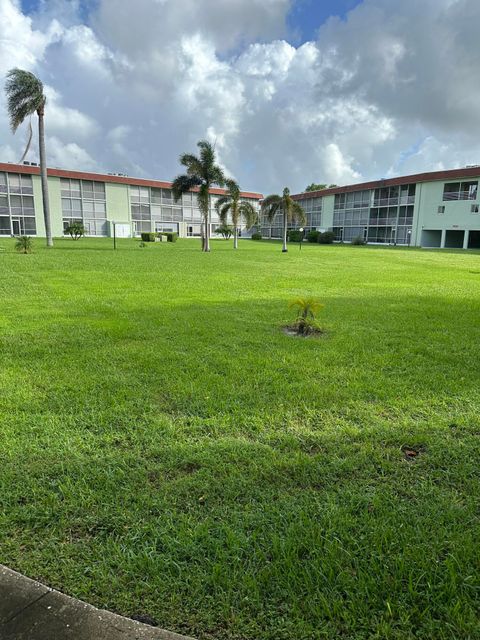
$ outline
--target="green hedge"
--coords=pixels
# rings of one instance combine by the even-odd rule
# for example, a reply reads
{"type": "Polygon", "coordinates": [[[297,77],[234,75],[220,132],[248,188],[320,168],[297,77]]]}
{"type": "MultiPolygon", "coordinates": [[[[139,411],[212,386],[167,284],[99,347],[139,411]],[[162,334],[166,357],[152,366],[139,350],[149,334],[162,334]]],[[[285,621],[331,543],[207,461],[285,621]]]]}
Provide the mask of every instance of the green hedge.
{"type": "Polygon", "coordinates": [[[142,232],[141,235],[141,240],[144,242],[155,242],[156,236],[156,234],[152,232],[142,232]]]}
{"type": "Polygon", "coordinates": [[[331,231],[325,231],[327,232],[319,233],[318,239],[318,243],[323,244],[331,244],[333,243],[335,238],[335,234],[331,231]]]}
{"type": "Polygon", "coordinates": [[[287,239],[291,242],[299,242],[303,241],[304,236],[302,231],[298,229],[289,229],[287,233],[287,239]]]}
{"type": "Polygon", "coordinates": [[[257,241],[262,240],[262,234],[259,232],[255,232],[251,234],[251,239],[257,241]]]}
{"type": "Polygon", "coordinates": [[[312,230],[307,233],[306,238],[309,243],[316,243],[318,242],[318,238],[320,234],[320,232],[316,230],[312,230]]]}

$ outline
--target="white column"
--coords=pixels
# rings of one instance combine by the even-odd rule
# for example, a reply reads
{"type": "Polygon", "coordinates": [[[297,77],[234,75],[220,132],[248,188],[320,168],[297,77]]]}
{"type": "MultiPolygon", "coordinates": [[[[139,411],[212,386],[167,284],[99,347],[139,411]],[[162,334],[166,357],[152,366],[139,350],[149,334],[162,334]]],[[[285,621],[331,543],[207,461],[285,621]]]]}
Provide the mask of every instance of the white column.
{"type": "Polygon", "coordinates": [[[441,241],[440,248],[445,248],[446,235],[446,231],[444,228],[441,232],[441,241]]]}
{"type": "Polygon", "coordinates": [[[463,249],[468,249],[469,239],[469,229],[465,230],[464,236],[463,249]]]}

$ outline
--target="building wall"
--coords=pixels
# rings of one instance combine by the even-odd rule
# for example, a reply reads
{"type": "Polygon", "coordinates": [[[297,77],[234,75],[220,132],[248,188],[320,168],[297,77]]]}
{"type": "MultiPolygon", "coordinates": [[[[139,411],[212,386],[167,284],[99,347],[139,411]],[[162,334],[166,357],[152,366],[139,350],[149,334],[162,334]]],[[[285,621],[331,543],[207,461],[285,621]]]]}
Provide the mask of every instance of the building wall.
{"type": "MultiPolygon", "coordinates": [[[[63,236],[65,225],[73,221],[82,221],[88,235],[104,236],[112,234],[112,222],[129,225],[131,232],[176,230],[183,237],[200,235],[202,218],[199,212],[196,193],[185,194],[178,202],[174,202],[171,191],[171,183],[128,178],[124,176],[108,176],[49,169],[48,185],[51,223],[53,237],[63,236]]],[[[45,235],[41,181],[38,169],[30,166],[2,164],[0,168],[0,236],[25,234],[41,236],[45,235]]],[[[213,204],[224,193],[214,188],[211,198],[211,230],[213,236],[220,220],[213,204]]],[[[258,206],[261,195],[246,193],[241,196],[258,206]]],[[[243,227],[240,235],[248,235],[248,231],[243,227]]]]}
{"type": "MultiPolygon", "coordinates": [[[[479,196],[480,168],[468,168],[464,170],[453,170],[335,188],[321,192],[298,194],[295,198],[304,206],[307,219],[305,229],[334,230],[337,240],[349,242],[359,234],[372,243],[455,248],[480,248],[480,200],[479,196]]],[[[132,231],[176,230],[183,237],[201,235],[201,218],[195,193],[187,193],[177,204],[172,200],[171,183],[132,178],[49,169],[49,196],[53,236],[62,236],[67,222],[78,218],[84,222],[90,235],[110,235],[113,221],[129,226],[132,231]]],[[[0,164],[0,236],[22,233],[45,236],[41,184],[38,167],[0,164]]],[[[259,226],[264,237],[278,238],[282,237],[282,215],[278,214],[272,224],[262,217],[259,226]]],[[[216,188],[212,191],[211,230],[213,235],[219,221],[214,205],[222,192],[216,188]]],[[[259,207],[261,194],[245,193],[244,197],[259,207]]],[[[243,227],[241,235],[250,235],[243,227]]]]}
{"type": "Polygon", "coordinates": [[[480,212],[472,213],[472,207],[480,209],[480,202],[478,189],[475,198],[450,201],[444,199],[444,182],[432,182],[422,184],[418,206],[418,227],[415,242],[418,246],[422,246],[422,236],[426,230],[442,230],[445,242],[448,231],[460,231],[469,232],[473,230],[480,230],[480,212]],[[444,208],[444,212],[440,214],[439,209],[444,208]]]}
{"type": "Polygon", "coordinates": [[[128,185],[111,183],[106,183],[106,200],[107,206],[106,208],[107,220],[122,223],[131,223],[131,214],[128,185]]]}
{"type": "MultiPolygon", "coordinates": [[[[307,216],[306,229],[333,230],[337,242],[350,242],[358,236],[370,243],[446,248],[471,248],[480,249],[480,201],[479,197],[480,169],[466,169],[466,177],[458,170],[441,172],[442,180],[413,181],[414,176],[332,189],[322,192],[297,194],[294,198],[304,207],[307,216]],[[311,218],[309,213],[313,209],[321,210],[321,223],[311,218]]],[[[265,237],[281,237],[281,216],[277,217],[275,234],[271,234],[264,216],[262,231],[265,237]]]]}

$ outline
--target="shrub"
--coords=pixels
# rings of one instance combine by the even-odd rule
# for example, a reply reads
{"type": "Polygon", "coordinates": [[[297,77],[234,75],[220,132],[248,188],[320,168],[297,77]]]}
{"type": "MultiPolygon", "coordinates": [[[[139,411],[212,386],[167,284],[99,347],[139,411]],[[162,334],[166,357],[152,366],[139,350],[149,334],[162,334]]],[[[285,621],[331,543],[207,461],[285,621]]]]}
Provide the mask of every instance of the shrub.
{"type": "Polygon", "coordinates": [[[306,236],[307,241],[311,243],[317,243],[318,241],[318,237],[320,234],[320,232],[315,230],[311,230],[313,231],[309,231],[306,236]]]}
{"type": "Polygon", "coordinates": [[[291,242],[302,242],[303,240],[303,232],[298,229],[289,229],[287,233],[287,239],[291,242]]]}
{"type": "Polygon", "coordinates": [[[142,232],[141,235],[141,240],[144,242],[155,242],[156,236],[156,234],[152,232],[142,232]]]}
{"type": "Polygon", "coordinates": [[[351,244],[354,245],[361,246],[366,244],[366,243],[365,239],[361,236],[359,235],[352,239],[351,244]]]}
{"type": "Polygon", "coordinates": [[[255,232],[251,234],[251,239],[257,241],[262,240],[262,234],[259,232],[255,232]]]}
{"type": "Polygon", "coordinates": [[[19,236],[15,245],[15,249],[19,252],[26,254],[31,253],[33,248],[33,243],[31,238],[27,236],[19,236]]]}
{"type": "Polygon", "coordinates": [[[319,233],[318,238],[318,243],[323,244],[331,244],[333,243],[335,238],[335,234],[331,231],[325,231],[327,232],[319,233]]]}
{"type": "Polygon", "coordinates": [[[167,242],[176,242],[178,238],[178,234],[175,232],[159,232],[153,235],[161,239],[163,235],[165,237],[166,237],[167,242]]]}
{"type": "Polygon", "coordinates": [[[69,224],[65,227],[64,233],[70,235],[73,240],[77,240],[81,237],[85,235],[85,228],[83,223],[77,221],[69,224]]]}
{"type": "Polygon", "coordinates": [[[222,225],[216,229],[215,230],[216,233],[222,235],[224,239],[228,240],[233,234],[234,230],[232,226],[228,225],[222,225]]]}
{"type": "Polygon", "coordinates": [[[293,327],[299,335],[309,335],[313,333],[317,333],[322,331],[316,321],[316,314],[324,307],[319,301],[313,298],[298,298],[290,303],[289,308],[297,308],[297,317],[293,327]]]}

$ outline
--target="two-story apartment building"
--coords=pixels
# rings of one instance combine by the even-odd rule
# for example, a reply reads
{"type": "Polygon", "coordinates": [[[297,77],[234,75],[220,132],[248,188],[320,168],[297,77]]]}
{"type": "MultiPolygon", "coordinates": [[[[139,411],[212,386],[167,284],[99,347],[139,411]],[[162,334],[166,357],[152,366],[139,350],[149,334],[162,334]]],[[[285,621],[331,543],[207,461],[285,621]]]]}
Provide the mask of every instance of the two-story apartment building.
{"type": "MultiPolygon", "coordinates": [[[[117,174],[102,174],[56,169],[48,169],[49,194],[52,230],[54,236],[61,236],[66,226],[73,221],[82,221],[88,236],[108,236],[112,234],[113,221],[132,236],[149,231],[176,231],[180,237],[200,236],[202,219],[199,209],[195,192],[186,193],[178,202],[174,201],[170,182],[134,178],[117,174]]],[[[39,166],[30,163],[20,164],[0,163],[0,236],[20,235],[45,236],[39,166]]],[[[219,225],[215,204],[218,198],[225,193],[222,189],[211,189],[211,231],[213,236],[219,225]]],[[[263,196],[259,193],[242,192],[241,196],[257,206],[263,196]]],[[[243,234],[247,233],[247,229],[240,229],[243,234]]]]}
{"type": "MultiPolygon", "coordinates": [[[[307,217],[306,229],[330,230],[334,231],[336,242],[350,242],[358,237],[369,243],[406,245],[445,248],[480,248],[480,202],[478,186],[480,178],[480,166],[419,174],[298,194],[293,196],[304,207],[307,217]]],[[[268,238],[281,238],[281,215],[277,215],[272,224],[262,217],[262,236],[268,238]]]]}

